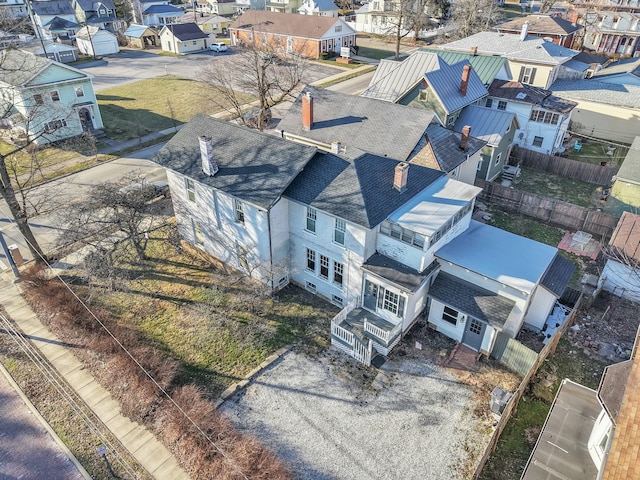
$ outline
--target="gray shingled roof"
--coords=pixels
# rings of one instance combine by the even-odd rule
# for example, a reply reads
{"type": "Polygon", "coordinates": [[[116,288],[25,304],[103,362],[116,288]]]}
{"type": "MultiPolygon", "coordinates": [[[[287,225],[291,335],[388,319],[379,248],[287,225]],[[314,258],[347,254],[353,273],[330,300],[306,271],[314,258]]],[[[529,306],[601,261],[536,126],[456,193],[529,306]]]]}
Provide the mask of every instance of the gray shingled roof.
{"type": "Polygon", "coordinates": [[[395,260],[381,254],[375,252],[362,266],[363,269],[389,281],[398,286],[411,292],[415,291],[433,271],[439,267],[437,261],[432,262],[423,272],[419,272],[395,260]]]}
{"type": "Polygon", "coordinates": [[[437,124],[433,124],[428,127],[425,135],[416,148],[415,154],[411,156],[410,162],[429,167],[448,173],[452,171],[486,145],[486,141],[481,140],[471,136],[466,150],[460,150],[460,144],[461,134],[445,128],[437,124]]]}
{"type": "Polygon", "coordinates": [[[519,61],[527,61],[555,65],[561,64],[578,54],[578,52],[555,44],[538,37],[528,36],[524,41],[520,40],[520,35],[495,32],[480,32],[469,37],[440,46],[445,50],[460,51],[468,53],[476,46],[478,53],[497,55],[519,61]]]}
{"type": "Polygon", "coordinates": [[[260,207],[267,209],[280,197],[283,191],[316,153],[316,148],[294,143],[238,125],[213,118],[203,114],[198,114],[175,135],[158,153],[153,160],[160,165],[216,189],[260,207]],[[212,177],[206,175],[202,172],[199,139],[202,135],[211,136],[213,144],[214,157],[220,170],[212,177]]]}
{"type": "Polygon", "coordinates": [[[475,102],[481,98],[488,95],[488,90],[473,69],[470,70],[466,95],[462,95],[460,91],[461,80],[464,66],[470,65],[469,60],[464,60],[453,65],[449,65],[443,61],[439,70],[428,72],[425,75],[428,82],[433,89],[448,113],[455,111],[465,106],[475,102]]]}
{"type": "Polygon", "coordinates": [[[593,76],[594,78],[611,76],[609,75],[630,74],[640,78],[640,57],[633,58],[621,59],[608,65],[603,69],[597,72],[593,76]]]}
{"type": "Polygon", "coordinates": [[[481,55],[469,53],[448,51],[437,48],[422,47],[419,51],[432,53],[436,53],[442,59],[450,65],[465,60],[469,61],[476,73],[484,84],[489,85],[495,79],[497,75],[506,63],[506,59],[498,56],[486,55],[481,55]]]}
{"type": "Polygon", "coordinates": [[[392,102],[396,102],[409,92],[415,85],[423,79],[425,73],[434,70],[440,69],[443,63],[437,54],[417,51],[401,62],[393,60],[381,60],[367,89],[361,93],[361,96],[392,102]]]}
{"type": "Polygon", "coordinates": [[[62,15],[75,15],[71,0],[49,0],[47,1],[35,1],[31,3],[32,8],[35,13],[40,16],[46,15],[47,16],[53,15],[57,16],[62,15]]]}
{"type": "Polygon", "coordinates": [[[363,151],[404,161],[408,158],[434,116],[433,112],[359,96],[355,96],[307,86],[299,96],[279,124],[277,128],[290,134],[326,144],[338,141],[346,148],[346,155],[355,158],[363,151]],[[309,91],[313,98],[313,124],[310,132],[302,129],[302,96],[309,91]]]}
{"type": "Polygon", "coordinates": [[[551,292],[555,294],[559,299],[563,294],[576,268],[575,264],[558,253],[555,257],[547,270],[541,280],[541,284],[547,288],[551,292]]]}
{"type": "Polygon", "coordinates": [[[514,113],[472,105],[466,107],[456,121],[454,127],[455,132],[461,132],[463,127],[467,125],[471,126],[471,131],[473,136],[487,142],[491,146],[497,146],[500,142],[503,136],[511,126],[515,117],[514,113]]]}
{"type": "Polygon", "coordinates": [[[206,34],[200,29],[196,23],[184,23],[182,24],[175,24],[165,25],[164,28],[167,28],[177,39],[181,41],[185,41],[199,39],[206,39],[210,37],[206,34]]]}
{"type": "Polygon", "coordinates": [[[97,11],[100,4],[104,5],[108,9],[115,10],[115,6],[112,0],[74,0],[79,4],[83,11],[87,12],[90,11],[97,11]]]}
{"type": "Polygon", "coordinates": [[[441,271],[429,289],[429,296],[459,311],[499,329],[503,327],[515,304],[513,300],[502,297],[495,293],[441,271]]]}
{"type": "Polygon", "coordinates": [[[587,101],[631,108],[640,108],[640,86],[626,85],[622,85],[598,81],[594,79],[586,80],[558,80],[553,83],[550,89],[554,94],[560,97],[578,101],[583,100],[587,101]]]}
{"type": "Polygon", "coordinates": [[[295,13],[280,13],[261,10],[247,10],[230,25],[230,29],[244,30],[259,33],[265,32],[303,38],[318,39],[329,33],[333,26],[338,23],[343,26],[343,35],[349,32],[345,28],[351,30],[351,28],[338,18],[334,17],[314,15],[302,15],[295,13]]]}
{"type": "Polygon", "coordinates": [[[628,181],[633,183],[640,184],[640,136],[636,136],[616,176],[619,181],[628,181]]]}
{"type": "Polygon", "coordinates": [[[515,81],[501,80],[495,80],[488,89],[491,96],[501,98],[512,101],[527,103],[540,106],[546,109],[562,113],[569,113],[578,103],[569,100],[565,100],[553,95],[551,91],[515,81]]]}
{"type": "Polygon", "coordinates": [[[284,196],[367,228],[374,228],[407,201],[443,176],[442,172],[417,165],[410,165],[408,173],[406,190],[402,193],[393,188],[394,170],[399,161],[366,153],[355,159],[347,159],[329,153],[316,155],[285,191],[284,196]]]}
{"type": "Polygon", "coordinates": [[[22,86],[51,63],[51,60],[41,57],[36,56],[28,52],[14,49],[9,49],[0,52],[0,65],[3,65],[0,69],[0,83],[16,86],[22,86]]]}
{"type": "Polygon", "coordinates": [[[48,23],[44,27],[45,30],[52,31],[68,29],[75,28],[79,27],[80,25],[74,22],[72,22],[63,18],[56,16],[48,23]]]}

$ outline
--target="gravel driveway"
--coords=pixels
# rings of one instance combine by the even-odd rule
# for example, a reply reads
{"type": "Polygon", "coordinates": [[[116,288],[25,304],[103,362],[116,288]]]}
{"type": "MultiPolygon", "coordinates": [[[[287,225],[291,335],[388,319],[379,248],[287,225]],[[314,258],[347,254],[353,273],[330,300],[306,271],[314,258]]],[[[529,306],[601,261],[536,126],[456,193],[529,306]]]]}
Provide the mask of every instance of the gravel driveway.
{"type": "Polygon", "coordinates": [[[342,479],[436,479],[441,480],[462,478],[456,467],[464,461],[466,449],[484,449],[484,442],[478,437],[479,425],[470,414],[473,410],[471,389],[428,360],[402,359],[388,362],[383,366],[384,374],[374,379],[375,371],[363,368],[340,353],[329,351],[317,358],[310,358],[291,351],[256,379],[248,388],[223,405],[222,409],[243,432],[257,436],[293,468],[297,479],[342,479]]]}

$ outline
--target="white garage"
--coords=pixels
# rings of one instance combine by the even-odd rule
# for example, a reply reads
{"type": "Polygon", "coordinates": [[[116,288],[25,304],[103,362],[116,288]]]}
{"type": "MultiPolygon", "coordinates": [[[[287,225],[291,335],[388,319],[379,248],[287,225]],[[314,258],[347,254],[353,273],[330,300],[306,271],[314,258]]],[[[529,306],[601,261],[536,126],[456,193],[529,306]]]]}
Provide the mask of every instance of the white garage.
{"type": "Polygon", "coordinates": [[[119,52],[118,38],[110,32],[94,26],[85,26],[78,31],[75,37],[78,49],[83,54],[97,56],[110,55],[119,52]]]}

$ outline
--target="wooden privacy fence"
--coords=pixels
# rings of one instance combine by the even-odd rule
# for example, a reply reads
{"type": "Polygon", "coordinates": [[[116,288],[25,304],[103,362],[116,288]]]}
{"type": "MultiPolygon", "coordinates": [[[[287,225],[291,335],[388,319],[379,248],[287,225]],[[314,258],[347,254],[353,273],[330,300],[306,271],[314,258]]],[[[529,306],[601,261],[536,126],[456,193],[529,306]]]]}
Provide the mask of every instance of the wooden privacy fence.
{"type": "Polygon", "coordinates": [[[537,152],[522,148],[517,148],[512,152],[510,164],[516,163],[523,167],[546,172],[598,185],[609,186],[612,184],[612,177],[618,174],[618,168],[587,163],[557,156],[537,152]]]}
{"type": "Polygon", "coordinates": [[[517,406],[521,398],[526,391],[530,382],[542,364],[550,354],[555,353],[559,340],[573,323],[582,302],[583,297],[581,296],[573,309],[555,333],[537,356],[535,361],[506,405],[483,455],[480,459],[477,467],[472,477],[472,480],[478,479],[486,463],[496,447],[501,434],[505,428],[508,421],[517,410],[517,406]]]}
{"type": "Polygon", "coordinates": [[[602,238],[610,237],[618,223],[619,217],[604,213],[595,211],[569,203],[500,185],[476,178],[475,185],[484,189],[479,198],[484,201],[496,204],[507,209],[576,231],[584,231],[598,236],[602,238]]]}

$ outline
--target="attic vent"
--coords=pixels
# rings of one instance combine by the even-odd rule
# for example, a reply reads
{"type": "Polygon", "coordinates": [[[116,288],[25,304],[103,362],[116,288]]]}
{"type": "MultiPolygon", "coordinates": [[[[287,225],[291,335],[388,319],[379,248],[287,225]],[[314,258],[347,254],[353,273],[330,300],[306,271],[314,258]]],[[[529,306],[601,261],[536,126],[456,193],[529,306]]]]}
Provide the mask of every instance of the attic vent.
{"type": "Polygon", "coordinates": [[[527,97],[527,94],[523,92],[521,92],[516,95],[516,99],[523,100],[527,97]]]}

